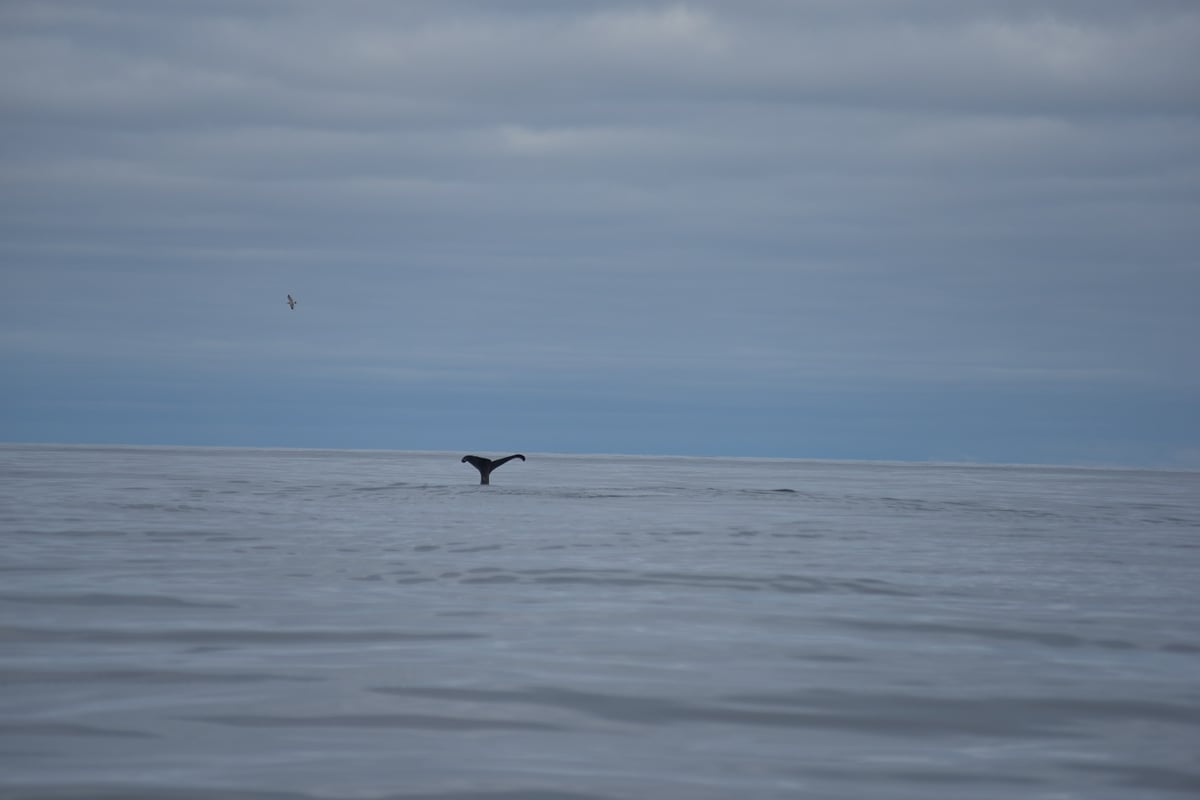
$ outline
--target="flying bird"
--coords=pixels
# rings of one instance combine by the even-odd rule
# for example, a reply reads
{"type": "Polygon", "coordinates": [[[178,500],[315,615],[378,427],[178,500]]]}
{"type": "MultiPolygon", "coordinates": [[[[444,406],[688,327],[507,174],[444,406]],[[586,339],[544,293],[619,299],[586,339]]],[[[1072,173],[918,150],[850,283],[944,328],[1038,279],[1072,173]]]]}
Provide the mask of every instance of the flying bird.
{"type": "Polygon", "coordinates": [[[515,459],[526,460],[524,455],[520,454],[515,454],[500,459],[494,460],[474,455],[469,455],[463,456],[460,463],[469,463],[480,472],[480,485],[490,485],[490,473],[497,467],[511,460],[515,459]]]}
{"type": "Polygon", "coordinates": [[[287,303],[290,309],[294,310],[295,306],[296,306],[297,302],[289,293],[287,296],[287,303]]]}

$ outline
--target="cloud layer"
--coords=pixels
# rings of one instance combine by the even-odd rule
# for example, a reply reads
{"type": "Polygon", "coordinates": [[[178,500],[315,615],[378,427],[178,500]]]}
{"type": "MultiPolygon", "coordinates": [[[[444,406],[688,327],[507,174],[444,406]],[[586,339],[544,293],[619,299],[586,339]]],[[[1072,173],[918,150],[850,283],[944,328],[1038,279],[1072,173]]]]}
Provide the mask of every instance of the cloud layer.
{"type": "MultiPolygon", "coordinates": [[[[1200,11],[1193,2],[909,2],[720,3],[248,2],[190,5],[118,2],[9,2],[0,9],[1,252],[0,357],[23,388],[0,438],[24,438],[23,424],[70,440],[87,408],[125,408],[165,384],[227,386],[250,408],[280,403],[267,386],[276,380],[314,399],[295,411],[326,422],[356,398],[413,398],[409,417],[429,422],[421,446],[457,447],[456,425],[437,416],[465,386],[493,405],[544,411],[543,449],[557,449],[581,424],[596,432],[570,448],[606,450],[617,429],[665,432],[648,450],[871,456],[870,447],[803,449],[812,414],[834,443],[877,416],[880,456],[1084,459],[1103,439],[1109,460],[1164,460],[1197,445],[1198,427],[1179,416],[1174,434],[1142,429],[1150,407],[1200,395],[1196,316],[1200,147],[1200,11]],[[972,426],[946,432],[932,449],[910,434],[917,394],[952,418],[1010,395],[1003,423],[1018,432],[1050,413],[1064,433],[1058,450],[1022,458],[972,426]],[[48,415],[44,397],[69,388],[83,367],[114,379],[103,395],[48,415]],[[778,447],[765,432],[705,446],[711,426],[756,414],[772,420],[778,447]],[[1066,434],[1071,408],[1102,397],[1113,409],[1094,432],[1066,434]],[[278,313],[287,291],[302,300],[294,314],[278,313]],[[554,422],[564,403],[579,415],[554,422]]],[[[187,440],[223,440],[205,421],[241,428],[236,412],[189,401],[187,391],[158,402],[187,420],[187,440]]],[[[379,446],[409,447],[411,429],[379,446]]]]}

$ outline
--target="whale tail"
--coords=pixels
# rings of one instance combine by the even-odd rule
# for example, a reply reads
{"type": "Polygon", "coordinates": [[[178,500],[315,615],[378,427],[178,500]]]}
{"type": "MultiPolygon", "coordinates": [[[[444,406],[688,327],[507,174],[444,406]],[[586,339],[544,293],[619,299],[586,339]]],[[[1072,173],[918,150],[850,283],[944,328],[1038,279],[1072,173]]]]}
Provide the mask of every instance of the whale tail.
{"type": "Polygon", "coordinates": [[[503,458],[494,460],[474,455],[469,455],[463,456],[460,463],[469,463],[480,472],[480,485],[490,485],[490,473],[496,468],[514,459],[526,460],[525,456],[521,454],[514,454],[503,458]]]}

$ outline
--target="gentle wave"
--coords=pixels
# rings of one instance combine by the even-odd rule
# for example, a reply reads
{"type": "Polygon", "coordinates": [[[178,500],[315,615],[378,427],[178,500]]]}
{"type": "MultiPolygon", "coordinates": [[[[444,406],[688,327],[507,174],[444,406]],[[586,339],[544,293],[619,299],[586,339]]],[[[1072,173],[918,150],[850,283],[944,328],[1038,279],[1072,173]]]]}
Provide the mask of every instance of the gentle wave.
{"type": "Polygon", "coordinates": [[[190,600],[168,595],[143,595],[91,592],[69,593],[11,593],[0,593],[0,603],[10,603],[53,606],[118,607],[124,606],[154,608],[235,608],[235,604],[210,601],[202,601],[190,600]]]}
{"type": "Polygon", "coordinates": [[[1098,720],[1153,721],[1200,728],[1200,705],[1048,697],[965,697],[867,692],[819,692],[727,695],[711,703],[689,702],[658,697],[586,692],[555,687],[502,690],[431,687],[374,687],[372,691],[390,696],[428,699],[453,705],[534,707],[541,706],[575,712],[597,720],[648,725],[704,723],[941,735],[975,735],[1013,737],[1034,736],[1074,737],[1087,724],[1098,720]]]}
{"type": "Polygon", "coordinates": [[[360,714],[264,715],[235,714],[180,717],[187,720],[247,728],[383,728],[458,732],[481,731],[562,731],[561,727],[545,723],[514,720],[411,714],[366,713],[360,714]]]}
{"type": "Polygon", "coordinates": [[[69,670],[43,669],[0,669],[0,683],[9,685],[20,684],[53,684],[76,685],[97,683],[166,684],[194,685],[199,684],[234,684],[279,681],[314,682],[320,679],[310,676],[290,675],[277,673],[225,672],[214,670],[180,670],[126,668],[122,669],[107,669],[97,668],[69,670]]]}
{"type": "Polygon", "coordinates": [[[1167,800],[1200,792],[1193,744],[1200,735],[1196,575],[1200,570],[1200,474],[702,459],[531,456],[484,487],[450,454],[0,447],[0,786],[0,798],[326,800],[337,797],[443,800],[722,800],[733,797],[851,800],[1007,800],[1012,797],[1167,800]]]}
{"type": "MultiPolygon", "coordinates": [[[[82,787],[72,785],[15,787],[9,792],[0,787],[0,800],[329,800],[330,795],[270,790],[246,790],[215,784],[211,787],[198,789],[157,784],[148,787],[131,784],[93,785],[82,787]]],[[[407,792],[370,795],[370,800],[617,800],[615,796],[527,787],[523,788],[491,790],[486,788],[429,792],[407,792]]]]}
{"type": "Polygon", "coordinates": [[[38,642],[42,643],[73,642],[111,643],[122,642],[164,642],[190,644],[227,643],[286,643],[309,644],[324,642],[337,643],[413,642],[438,642],[461,641],[486,638],[486,634],[451,631],[405,632],[390,630],[268,629],[163,629],[78,628],[74,629],[39,627],[0,626],[0,642],[38,642]]]}
{"type": "Polygon", "coordinates": [[[29,736],[42,737],[56,737],[67,736],[140,738],[144,739],[155,738],[154,734],[141,731],[96,726],[77,723],[30,720],[23,720],[18,722],[0,722],[0,737],[8,736],[23,737],[29,736]]]}
{"type": "Polygon", "coordinates": [[[982,625],[962,625],[940,622],[899,622],[838,618],[830,618],[829,622],[835,625],[882,633],[897,633],[903,636],[921,635],[923,639],[929,635],[944,635],[1029,644],[1057,648],[1095,648],[1121,651],[1147,649],[1181,653],[1200,653],[1200,645],[1191,642],[1179,641],[1158,642],[1148,646],[1128,639],[1102,638],[1093,638],[1065,632],[1041,630],[1033,628],[1010,628],[982,625]]]}
{"type": "Polygon", "coordinates": [[[607,586],[617,588],[667,586],[688,587],[707,590],[726,589],[741,591],[774,591],[788,593],[854,593],[902,596],[919,594],[919,590],[909,589],[883,579],[827,579],[787,574],[747,576],[731,574],[611,570],[596,570],[561,568],[553,569],[509,570],[493,567],[478,567],[462,573],[443,573],[442,578],[453,578],[464,584],[526,583],[550,585],[607,586]]]}

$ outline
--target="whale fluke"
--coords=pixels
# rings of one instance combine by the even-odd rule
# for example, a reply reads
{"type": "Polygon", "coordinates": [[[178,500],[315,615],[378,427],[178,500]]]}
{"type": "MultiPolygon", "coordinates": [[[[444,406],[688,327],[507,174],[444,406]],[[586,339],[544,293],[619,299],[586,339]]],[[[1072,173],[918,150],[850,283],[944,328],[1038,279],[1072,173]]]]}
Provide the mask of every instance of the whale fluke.
{"type": "Polygon", "coordinates": [[[526,460],[525,456],[521,454],[514,454],[503,458],[494,460],[474,455],[467,455],[462,457],[461,463],[469,463],[480,472],[480,485],[490,485],[490,473],[496,468],[514,459],[526,460]]]}

